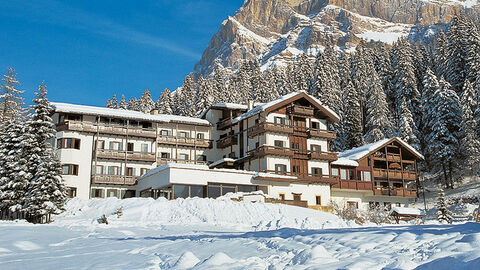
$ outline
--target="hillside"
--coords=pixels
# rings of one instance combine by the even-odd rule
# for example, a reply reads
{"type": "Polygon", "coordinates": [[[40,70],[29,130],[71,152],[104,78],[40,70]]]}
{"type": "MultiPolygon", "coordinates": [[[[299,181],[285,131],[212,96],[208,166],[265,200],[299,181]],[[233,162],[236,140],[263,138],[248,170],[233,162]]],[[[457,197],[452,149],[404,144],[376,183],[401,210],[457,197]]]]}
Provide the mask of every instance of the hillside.
{"type": "Polygon", "coordinates": [[[350,50],[362,39],[381,41],[391,43],[403,36],[432,33],[424,29],[433,24],[449,22],[454,15],[462,10],[478,9],[478,5],[476,0],[459,1],[455,0],[391,0],[387,1],[367,0],[363,1],[343,0],[247,0],[234,16],[225,20],[204,51],[201,59],[195,67],[195,72],[204,75],[209,75],[217,64],[226,67],[235,67],[239,59],[259,59],[262,66],[282,65],[291,61],[301,52],[305,52],[310,55],[314,55],[322,49],[327,39],[333,39],[334,43],[341,49],[350,50]]]}

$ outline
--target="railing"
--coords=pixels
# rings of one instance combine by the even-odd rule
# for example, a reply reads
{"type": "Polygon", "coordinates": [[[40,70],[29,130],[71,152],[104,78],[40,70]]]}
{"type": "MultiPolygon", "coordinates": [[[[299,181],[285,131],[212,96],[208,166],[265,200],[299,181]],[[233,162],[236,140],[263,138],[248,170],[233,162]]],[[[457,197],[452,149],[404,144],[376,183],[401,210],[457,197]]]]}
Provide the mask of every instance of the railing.
{"type": "Polygon", "coordinates": [[[226,118],[224,119],[223,119],[218,122],[217,123],[217,129],[219,130],[223,130],[231,126],[232,124],[233,119],[231,118],[226,118]]]}
{"type": "MultiPolygon", "coordinates": [[[[379,178],[383,178],[402,179],[402,171],[400,170],[396,170],[378,169],[374,169],[373,172],[373,176],[379,178]]],[[[405,170],[403,172],[403,178],[407,180],[416,180],[417,176],[418,175],[414,172],[405,170]]]]}
{"type": "Polygon", "coordinates": [[[155,153],[145,152],[136,152],[120,150],[98,149],[97,149],[96,153],[96,157],[98,158],[113,159],[120,159],[122,160],[126,158],[128,160],[146,161],[155,162],[156,158],[155,153]]]}
{"type": "Polygon", "coordinates": [[[309,128],[308,130],[307,128],[308,135],[309,137],[313,137],[330,139],[332,140],[336,138],[336,132],[333,131],[316,129],[309,128]]]}
{"type": "Polygon", "coordinates": [[[382,188],[376,187],[374,190],[374,195],[393,196],[408,197],[413,198],[417,197],[417,191],[416,189],[396,188],[391,187],[389,188],[382,188]]]}
{"type": "Polygon", "coordinates": [[[339,181],[339,177],[331,175],[314,174],[306,173],[295,173],[283,171],[265,170],[261,172],[268,173],[268,175],[258,176],[254,179],[259,180],[273,181],[294,182],[299,182],[320,183],[325,183],[334,184],[339,181]],[[286,178],[281,176],[290,176],[296,178],[286,178]],[[275,176],[278,175],[278,177],[275,176]]]}
{"type": "Polygon", "coordinates": [[[332,188],[344,189],[363,190],[372,190],[373,186],[373,184],[371,181],[351,180],[341,180],[332,186],[332,188]]]}
{"type": "Polygon", "coordinates": [[[92,178],[92,184],[110,184],[131,185],[135,185],[137,180],[137,176],[132,176],[112,175],[93,175],[92,178]]]}
{"type": "Polygon", "coordinates": [[[253,137],[266,132],[279,133],[292,134],[293,132],[293,127],[289,125],[280,124],[265,122],[261,122],[263,123],[258,123],[258,124],[249,128],[247,132],[248,136],[249,137],[253,137]]]}
{"type": "Polygon", "coordinates": [[[57,131],[63,131],[67,130],[83,132],[107,134],[112,135],[127,135],[131,136],[151,138],[156,138],[156,133],[155,129],[148,129],[133,127],[128,127],[128,132],[126,126],[121,126],[109,125],[100,123],[92,122],[85,122],[68,120],[64,122],[57,124],[56,127],[57,131]]]}
{"type": "Polygon", "coordinates": [[[169,163],[174,163],[191,164],[206,165],[208,161],[192,160],[179,159],[167,158],[158,158],[157,161],[157,166],[163,165],[169,163]]]}
{"type": "Polygon", "coordinates": [[[202,139],[193,138],[181,137],[171,136],[161,135],[157,138],[157,142],[160,144],[180,145],[183,146],[194,146],[198,147],[211,148],[212,146],[212,140],[202,139]]]}
{"type": "Polygon", "coordinates": [[[386,157],[388,161],[401,162],[401,156],[398,154],[387,153],[386,156],[386,157]]]}
{"type": "Polygon", "coordinates": [[[218,148],[225,148],[233,145],[237,145],[238,143],[238,139],[236,134],[232,135],[229,135],[225,137],[221,138],[218,140],[216,142],[218,148]]]}
{"type": "Polygon", "coordinates": [[[313,116],[314,114],[314,108],[310,107],[303,106],[299,105],[294,105],[287,107],[287,113],[291,114],[304,115],[309,116],[313,116]]]}
{"type": "Polygon", "coordinates": [[[294,206],[307,208],[308,206],[308,201],[300,200],[284,200],[278,199],[266,198],[265,201],[265,203],[284,204],[294,206]]]}
{"type": "Polygon", "coordinates": [[[280,147],[263,145],[255,149],[248,151],[247,154],[254,157],[259,157],[267,155],[286,156],[291,157],[294,155],[294,151],[292,150],[293,149],[280,147]]]}
{"type": "Polygon", "coordinates": [[[338,154],[336,153],[324,152],[310,151],[308,154],[310,159],[325,160],[330,161],[334,161],[338,160],[338,154]]]}

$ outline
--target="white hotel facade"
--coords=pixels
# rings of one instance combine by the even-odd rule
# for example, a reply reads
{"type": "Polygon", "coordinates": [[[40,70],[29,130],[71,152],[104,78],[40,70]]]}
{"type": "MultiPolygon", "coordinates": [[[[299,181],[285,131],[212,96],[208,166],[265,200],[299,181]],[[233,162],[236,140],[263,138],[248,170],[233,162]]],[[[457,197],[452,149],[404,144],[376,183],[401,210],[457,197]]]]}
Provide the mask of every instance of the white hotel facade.
{"type": "Polygon", "coordinates": [[[158,114],[154,111],[148,113],[61,103],[51,103],[55,111],[52,118],[56,126],[57,136],[54,146],[63,168],[63,176],[71,197],[90,198],[118,197],[125,198],[137,196],[154,197],[164,196],[170,199],[182,197],[218,197],[228,192],[260,190],[288,203],[318,208],[327,206],[331,200],[364,209],[372,204],[403,205],[416,197],[416,170],[416,161],[423,157],[399,139],[386,140],[381,144],[364,147],[364,155],[352,155],[339,158],[337,153],[329,152],[329,144],[337,135],[328,129],[329,124],[340,120],[335,113],[304,92],[298,91],[287,95],[273,101],[256,107],[237,104],[214,104],[198,118],[158,114]],[[390,161],[389,156],[399,157],[399,161],[390,161]],[[400,175],[395,173],[400,165],[400,175]],[[381,155],[385,156],[384,160],[376,157],[381,155]],[[411,163],[415,165],[413,174],[411,163]]]}

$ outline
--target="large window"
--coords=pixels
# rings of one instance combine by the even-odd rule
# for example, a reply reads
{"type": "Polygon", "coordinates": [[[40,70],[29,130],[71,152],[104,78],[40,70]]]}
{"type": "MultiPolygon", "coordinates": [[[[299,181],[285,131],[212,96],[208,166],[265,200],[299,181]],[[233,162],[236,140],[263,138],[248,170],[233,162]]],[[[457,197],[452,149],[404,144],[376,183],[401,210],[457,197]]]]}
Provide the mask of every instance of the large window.
{"type": "Polygon", "coordinates": [[[135,176],[135,168],[131,167],[127,167],[127,174],[125,175],[130,176],[135,176]]]}
{"type": "Polygon", "coordinates": [[[102,165],[96,165],[95,171],[97,175],[104,175],[105,171],[104,173],[104,166],[102,165]]]}
{"type": "Polygon", "coordinates": [[[283,164],[275,164],[275,172],[280,173],[285,173],[287,170],[287,166],[283,164]]]}
{"type": "Polygon", "coordinates": [[[118,193],[117,189],[107,189],[107,197],[117,197],[117,191],[118,193]]]}
{"type": "Polygon", "coordinates": [[[62,174],[65,175],[78,175],[78,165],[72,164],[63,164],[62,167],[62,174]]]}
{"type": "Polygon", "coordinates": [[[320,129],[320,123],[315,121],[312,121],[311,124],[311,128],[314,129],[320,129]]]}
{"type": "Polygon", "coordinates": [[[109,149],[112,150],[122,150],[122,144],[119,142],[110,142],[109,145],[109,149]]]}
{"type": "Polygon", "coordinates": [[[103,149],[101,150],[105,149],[105,142],[104,140],[101,140],[97,141],[97,149],[103,149]]]}
{"type": "Polygon", "coordinates": [[[285,125],[285,118],[281,117],[274,117],[274,123],[277,124],[281,125],[285,125]]]}
{"type": "Polygon", "coordinates": [[[364,181],[371,181],[371,172],[369,171],[362,171],[361,174],[361,180],[364,181]]]}
{"type": "Polygon", "coordinates": [[[339,176],[339,169],[337,168],[332,168],[332,176],[339,176]]]}
{"type": "Polygon", "coordinates": [[[163,136],[171,136],[171,131],[167,130],[161,130],[160,134],[163,136]]]}
{"type": "Polygon", "coordinates": [[[320,176],[324,173],[322,173],[322,168],[318,168],[315,167],[311,168],[312,174],[312,175],[316,176],[320,176]]]}
{"type": "Polygon", "coordinates": [[[103,198],[104,196],[104,190],[102,189],[92,188],[91,192],[92,194],[92,198],[103,198]]]}
{"type": "Polygon", "coordinates": [[[347,170],[345,169],[340,169],[340,176],[341,180],[347,180],[347,170]]]}
{"type": "Polygon", "coordinates": [[[257,186],[240,185],[226,184],[219,184],[215,183],[213,184],[209,184],[207,188],[208,196],[210,198],[216,198],[220,196],[222,196],[230,192],[250,192],[255,191],[257,190],[257,186]]]}
{"type": "Polygon", "coordinates": [[[184,185],[174,185],[173,188],[174,199],[181,198],[196,197],[200,197],[200,198],[204,197],[204,186],[184,185]]]}
{"type": "Polygon", "coordinates": [[[178,133],[178,137],[183,138],[189,138],[190,136],[188,135],[191,135],[187,132],[182,131],[178,133]]]}
{"type": "Polygon", "coordinates": [[[312,144],[311,147],[311,151],[314,152],[321,152],[321,147],[320,145],[316,145],[312,144]]]}
{"type": "Polygon", "coordinates": [[[61,139],[57,139],[57,148],[60,149],[80,149],[80,141],[82,140],[75,138],[59,138],[61,139]]]}
{"type": "Polygon", "coordinates": [[[179,154],[178,159],[181,160],[189,160],[189,155],[187,154],[179,154]]]}
{"type": "Polygon", "coordinates": [[[143,153],[147,153],[148,151],[148,144],[141,144],[141,150],[143,153]]]}
{"type": "Polygon", "coordinates": [[[108,166],[108,175],[119,175],[120,173],[119,167],[117,166],[108,166]]]}

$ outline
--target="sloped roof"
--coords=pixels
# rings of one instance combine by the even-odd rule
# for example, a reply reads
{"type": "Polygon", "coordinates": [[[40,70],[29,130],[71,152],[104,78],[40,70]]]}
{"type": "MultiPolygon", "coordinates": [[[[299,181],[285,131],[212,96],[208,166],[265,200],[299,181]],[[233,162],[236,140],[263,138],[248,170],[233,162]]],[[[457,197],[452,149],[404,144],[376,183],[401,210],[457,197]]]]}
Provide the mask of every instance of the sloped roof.
{"type": "Polygon", "coordinates": [[[373,152],[385,145],[393,141],[396,141],[409,150],[420,159],[424,159],[424,156],[419,153],[416,149],[398,137],[394,137],[396,138],[385,139],[369,144],[365,145],[345,151],[339,154],[338,157],[356,161],[363,158],[373,152]]]}
{"type": "Polygon", "coordinates": [[[50,102],[55,112],[80,114],[97,116],[112,117],[127,119],[138,120],[150,121],[154,122],[173,123],[179,123],[199,125],[210,126],[210,124],[207,120],[191,117],[172,115],[160,114],[156,115],[148,114],[141,112],[129,110],[107,108],[103,107],[99,107],[56,102],[50,102]]]}
{"type": "Polygon", "coordinates": [[[280,97],[274,100],[256,107],[249,111],[235,118],[232,123],[235,124],[242,120],[249,118],[262,112],[270,110],[274,108],[278,105],[284,102],[293,101],[301,98],[305,98],[335,121],[338,122],[340,118],[335,112],[326,106],[322,104],[319,100],[308,94],[304,91],[296,91],[298,92],[293,92],[286,95],[280,97]]]}
{"type": "Polygon", "coordinates": [[[332,164],[330,165],[347,166],[355,167],[359,166],[358,162],[354,160],[352,160],[345,158],[339,158],[335,161],[330,163],[332,164]]]}

